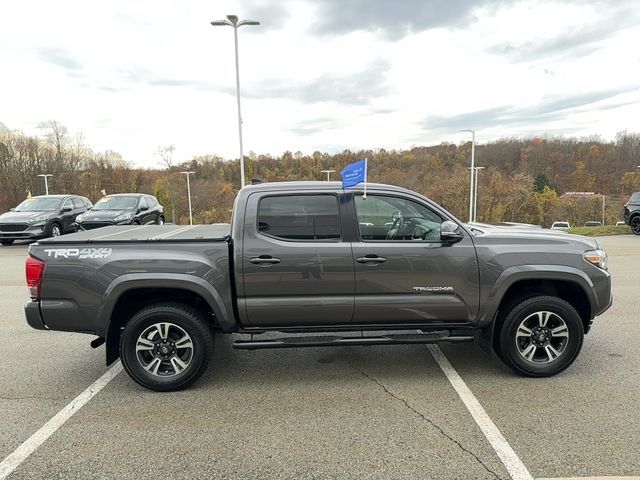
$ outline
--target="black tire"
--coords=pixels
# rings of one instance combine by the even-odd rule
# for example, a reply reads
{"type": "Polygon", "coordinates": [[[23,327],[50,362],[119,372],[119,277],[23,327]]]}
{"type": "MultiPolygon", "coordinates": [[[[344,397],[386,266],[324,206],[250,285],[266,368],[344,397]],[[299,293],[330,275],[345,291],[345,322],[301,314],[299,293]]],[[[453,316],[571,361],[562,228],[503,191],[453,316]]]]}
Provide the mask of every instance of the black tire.
{"type": "Polygon", "coordinates": [[[631,217],[630,223],[631,231],[636,235],[640,235],[640,215],[637,215],[632,218],[631,217]]]}
{"type": "Polygon", "coordinates": [[[160,225],[164,225],[165,221],[163,216],[159,216],[156,221],[156,224],[160,225]]]}
{"type": "Polygon", "coordinates": [[[140,221],[139,220],[135,220],[130,224],[135,225],[141,225],[140,221]]]}
{"type": "MultiPolygon", "coordinates": [[[[205,371],[213,354],[214,346],[214,336],[202,313],[195,309],[185,304],[171,302],[152,305],[143,309],[134,315],[126,325],[121,335],[119,347],[122,364],[129,375],[134,381],[146,388],[157,391],[173,391],[186,388],[196,382],[205,371]],[[191,353],[186,368],[179,372],[171,366],[172,361],[162,360],[159,349],[157,355],[153,355],[161,344],[156,341],[162,339],[149,340],[143,334],[161,323],[171,325],[177,330],[187,334],[192,345],[191,353]],[[157,373],[152,373],[143,366],[145,359],[140,356],[145,355],[152,359],[148,364],[162,362],[161,367],[155,369],[157,373]],[[142,338],[142,342],[155,343],[154,351],[137,351],[137,346],[142,338]],[[160,369],[164,369],[165,376],[160,369]],[[174,373],[169,372],[173,369],[174,373]]],[[[178,343],[175,337],[171,345],[178,343]]],[[[167,337],[171,337],[171,331],[167,337]]]]}
{"type": "Polygon", "coordinates": [[[63,234],[63,230],[61,224],[56,221],[55,221],[50,224],[47,234],[47,237],[59,236],[63,234]],[[58,232],[55,236],[54,234],[55,232],[56,234],[56,227],[58,232]]]}
{"type": "Polygon", "coordinates": [[[14,242],[14,240],[10,239],[8,240],[1,240],[0,243],[4,246],[9,246],[13,244],[14,242]]]}
{"type": "Polygon", "coordinates": [[[547,377],[560,373],[571,365],[577,357],[582,347],[584,335],[584,329],[581,318],[573,306],[560,298],[549,296],[539,296],[524,300],[513,305],[507,313],[499,333],[499,355],[505,364],[521,375],[532,377],[547,377]],[[524,323],[539,321],[538,312],[551,323],[538,331],[541,336],[535,336],[533,332],[530,337],[523,334],[522,329],[517,337],[519,330],[522,326],[533,325],[524,323]],[[556,330],[564,324],[566,331],[566,340],[564,336],[564,331],[558,332],[558,336],[548,336],[548,330],[556,330]],[[561,352],[555,358],[550,359],[556,353],[548,353],[546,345],[550,345],[553,352],[561,352]],[[524,358],[527,350],[532,359],[524,358]]]}

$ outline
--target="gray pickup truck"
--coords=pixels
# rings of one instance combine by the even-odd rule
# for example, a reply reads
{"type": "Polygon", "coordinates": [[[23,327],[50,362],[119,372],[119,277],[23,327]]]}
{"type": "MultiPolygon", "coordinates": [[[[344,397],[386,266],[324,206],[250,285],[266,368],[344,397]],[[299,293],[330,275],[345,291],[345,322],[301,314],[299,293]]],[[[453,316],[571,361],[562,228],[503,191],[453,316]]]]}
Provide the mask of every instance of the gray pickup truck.
{"type": "Polygon", "coordinates": [[[611,280],[607,268],[607,256],[594,239],[539,229],[482,228],[465,225],[435,203],[417,193],[387,185],[369,184],[366,198],[358,187],[344,191],[339,183],[327,182],[262,183],[241,189],[235,201],[231,224],[184,226],[115,226],[43,240],[30,246],[26,269],[31,298],[24,307],[28,323],[36,329],[94,333],[93,347],[106,343],[107,365],[120,358],[128,374],[142,386],[159,391],[183,389],[200,378],[212,357],[215,333],[240,333],[232,346],[241,349],[331,346],[478,342],[483,349],[495,353],[517,373],[534,377],[550,376],[566,369],[576,358],[594,318],[612,305],[611,280]]]}

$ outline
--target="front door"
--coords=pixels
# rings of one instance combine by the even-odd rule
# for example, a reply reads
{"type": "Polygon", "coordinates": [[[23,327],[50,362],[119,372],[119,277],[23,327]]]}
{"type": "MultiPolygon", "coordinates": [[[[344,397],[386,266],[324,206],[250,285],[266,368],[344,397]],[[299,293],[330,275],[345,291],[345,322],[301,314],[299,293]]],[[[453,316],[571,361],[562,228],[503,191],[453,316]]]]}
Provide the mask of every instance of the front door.
{"type": "Polygon", "coordinates": [[[263,192],[250,195],[246,209],[242,257],[244,291],[239,303],[241,308],[245,308],[247,324],[256,326],[348,324],[352,320],[354,301],[354,268],[350,243],[343,241],[340,210],[337,193],[325,193],[282,195],[263,192]]]}
{"type": "Polygon", "coordinates": [[[74,211],[75,209],[72,198],[67,198],[63,204],[61,208],[60,218],[62,225],[61,233],[71,232],[75,230],[75,223],[74,223],[77,213],[74,211]]]}
{"type": "Polygon", "coordinates": [[[473,321],[477,315],[479,299],[479,273],[474,245],[467,233],[462,240],[454,244],[442,243],[440,237],[441,224],[445,219],[425,202],[401,194],[385,195],[373,194],[364,198],[360,195],[353,195],[353,203],[357,214],[360,238],[353,245],[356,283],[354,323],[366,324],[375,323],[461,323],[473,321]]]}

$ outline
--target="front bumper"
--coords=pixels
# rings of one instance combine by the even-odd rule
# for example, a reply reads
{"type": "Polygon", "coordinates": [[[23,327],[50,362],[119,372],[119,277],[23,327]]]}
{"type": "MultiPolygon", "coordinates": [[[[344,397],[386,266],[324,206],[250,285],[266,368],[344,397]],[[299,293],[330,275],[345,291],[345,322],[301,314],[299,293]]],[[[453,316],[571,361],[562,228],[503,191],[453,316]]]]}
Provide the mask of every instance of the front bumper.
{"type": "Polygon", "coordinates": [[[27,322],[32,328],[39,330],[48,330],[48,327],[45,325],[40,312],[40,301],[28,300],[25,304],[24,309],[27,322]]]}
{"type": "Polygon", "coordinates": [[[94,221],[88,220],[80,223],[76,222],[77,226],[84,230],[91,230],[104,227],[110,226],[123,225],[127,225],[131,223],[131,220],[126,220],[117,222],[109,221],[94,221]]]}
{"type": "Polygon", "coordinates": [[[9,231],[3,231],[0,226],[0,240],[9,240],[32,239],[36,239],[44,237],[46,229],[46,225],[38,225],[36,226],[31,226],[24,230],[15,232],[9,231]]]}

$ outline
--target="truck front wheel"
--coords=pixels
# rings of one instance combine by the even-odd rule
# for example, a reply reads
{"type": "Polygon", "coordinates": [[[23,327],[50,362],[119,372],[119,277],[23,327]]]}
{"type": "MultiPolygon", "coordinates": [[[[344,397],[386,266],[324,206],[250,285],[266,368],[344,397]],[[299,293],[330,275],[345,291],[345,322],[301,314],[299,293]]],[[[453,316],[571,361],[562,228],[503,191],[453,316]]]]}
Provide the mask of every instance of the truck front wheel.
{"type": "Polygon", "coordinates": [[[162,303],[149,306],[135,314],[127,324],[122,332],[120,340],[120,355],[124,368],[134,381],[149,389],[159,391],[171,391],[183,389],[194,383],[204,372],[213,353],[214,337],[201,312],[187,305],[176,303],[162,303]]]}
{"type": "Polygon", "coordinates": [[[533,377],[546,377],[554,375],[568,368],[577,358],[583,343],[584,331],[580,316],[572,305],[560,298],[548,296],[540,296],[527,299],[514,305],[506,315],[499,334],[500,351],[502,360],[515,371],[523,375],[533,377]]]}

